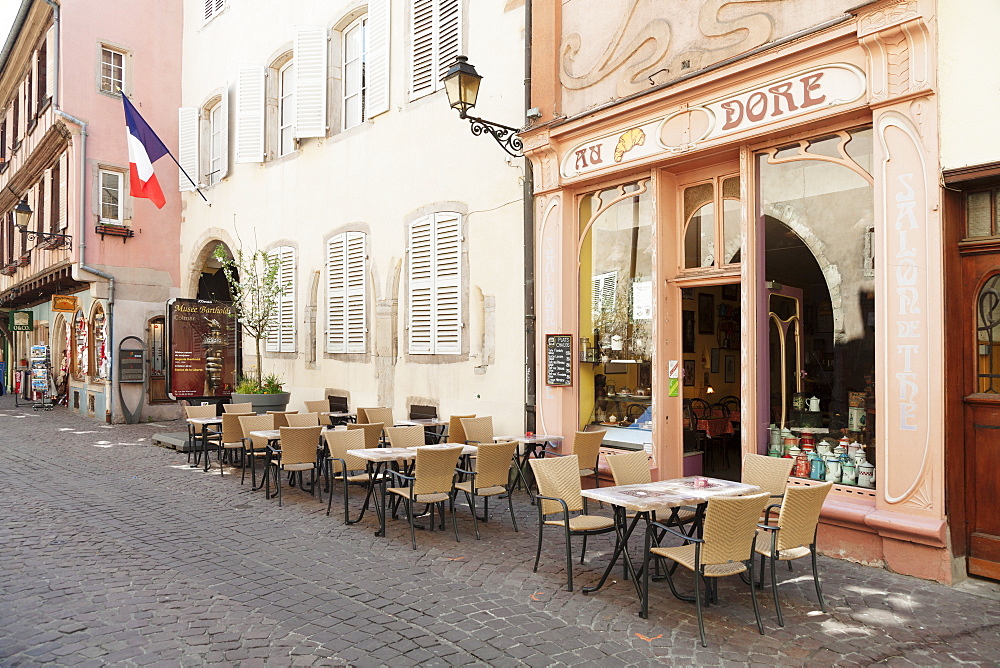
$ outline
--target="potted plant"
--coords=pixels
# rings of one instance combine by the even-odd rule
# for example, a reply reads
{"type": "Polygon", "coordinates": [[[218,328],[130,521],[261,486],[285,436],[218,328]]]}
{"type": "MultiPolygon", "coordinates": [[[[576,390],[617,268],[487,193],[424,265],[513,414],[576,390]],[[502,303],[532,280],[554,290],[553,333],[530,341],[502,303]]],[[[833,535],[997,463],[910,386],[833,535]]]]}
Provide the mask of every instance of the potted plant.
{"type": "Polygon", "coordinates": [[[277,312],[279,300],[284,290],[278,276],[279,261],[260,249],[248,254],[239,248],[232,256],[221,243],[213,254],[221,263],[229,284],[238,319],[242,325],[244,333],[254,339],[256,363],[250,374],[241,377],[232,395],[233,403],[252,403],[255,411],[260,412],[267,410],[285,410],[291,395],[282,391],[280,379],[273,373],[263,375],[261,345],[277,312]]]}

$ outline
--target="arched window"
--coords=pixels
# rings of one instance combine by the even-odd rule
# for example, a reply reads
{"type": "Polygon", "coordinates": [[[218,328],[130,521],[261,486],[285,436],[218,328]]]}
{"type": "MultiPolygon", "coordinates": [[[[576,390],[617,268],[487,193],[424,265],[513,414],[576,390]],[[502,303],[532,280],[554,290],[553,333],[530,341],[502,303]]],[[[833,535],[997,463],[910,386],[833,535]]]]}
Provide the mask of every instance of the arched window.
{"type": "Polygon", "coordinates": [[[89,330],[87,318],[82,310],[78,310],[74,316],[71,335],[71,374],[75,380],[82,380],[89,372],[89,330]]]}
{"type": "Polygon", "coordinates": [[[96,380],[110,380],[110,362],[107,348],[108,344],[108,329],[109,323],[103,305],[99,304],[94,307],[90,325],[90,334],[91,338],[90,347],[91,354],[90,367],[96,380]]]}
{"type": "Polygon", "coordinates": [[[1000,394],[1000,274],[995,274],[987,280],[981,289],[975,303],[977,311],[976,315],[977,329],[977,392],[1000,394]]]}

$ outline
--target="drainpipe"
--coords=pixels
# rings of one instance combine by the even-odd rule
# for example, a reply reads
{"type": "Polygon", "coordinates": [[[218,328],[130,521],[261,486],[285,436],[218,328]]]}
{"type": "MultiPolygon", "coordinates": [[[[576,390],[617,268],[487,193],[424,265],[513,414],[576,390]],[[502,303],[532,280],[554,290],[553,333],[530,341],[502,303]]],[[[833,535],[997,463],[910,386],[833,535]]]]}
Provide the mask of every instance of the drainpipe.
{"type": "MultiPolygon", "coordinates": [[[[86,178],[87,154],[86,150],[87,128],[87,123],[55,108],[55,115],[76,125],[80,128],[80,160],[79,185],[78,242],[79,254],[75,273],[78,280],[80,272],[87,272],[109,281],[108,308],[109,336],[106,344],[111,376],[114,377],[114,325],[115,279],[113,275],[86,264],[86,251],[85,230],[86,208],[85,200],[86,190],[86,178]]],[[[112,391],[109,404],[114,405],[114,394],[112,391]]],[[[107,417],[113,420],[113,415],[109,408],[107,417]]]]}
{"type": "MultiPolygon", "coordinates": [[[[525,157],[524,161],[523,202],[524,275],[525,368],[525,431],[536,432],[536,377],[535,373],[536,353],[534,270],[534,228],[533,171],[531,161],[525,157]]],[[[532,0],[525,0],[524,92],[524,107],[526,111],[532,108],[531,98],[532,0]]]]}

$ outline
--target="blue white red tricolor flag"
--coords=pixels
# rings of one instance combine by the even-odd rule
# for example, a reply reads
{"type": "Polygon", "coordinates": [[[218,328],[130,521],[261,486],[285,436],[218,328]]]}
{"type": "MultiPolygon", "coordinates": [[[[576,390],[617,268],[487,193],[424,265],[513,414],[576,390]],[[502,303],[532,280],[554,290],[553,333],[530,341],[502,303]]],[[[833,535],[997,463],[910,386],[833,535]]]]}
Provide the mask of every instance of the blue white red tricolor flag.
{"type": "Polygon", "coordinates": [[[164,144],[124,94],[122,95],[126,125],[130,168],[130,185],[132,197],[149,198],[159,209],[165,205],[165,199],[152,165],[160,158],[170,153],[164,144]]]}

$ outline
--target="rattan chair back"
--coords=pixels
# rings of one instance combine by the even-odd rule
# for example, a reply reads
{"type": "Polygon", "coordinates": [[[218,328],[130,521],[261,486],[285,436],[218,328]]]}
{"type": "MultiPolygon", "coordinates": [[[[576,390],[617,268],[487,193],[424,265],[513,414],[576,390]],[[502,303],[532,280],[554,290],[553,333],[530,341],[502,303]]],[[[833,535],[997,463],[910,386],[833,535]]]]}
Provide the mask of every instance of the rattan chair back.
{"type": "Polygon", "coordinates": [[[463,429],[466,437],[464,442],[471,443],[492,443],[494,434],[493,425],[491,416],[481,416],[483,417],[465,418],[461,420],[463,429]]]}
{"type": "Polygon", "coordinates": [[[388,437],[390,447],[397,448],[409,448],[424,445],[425,441],[424,431],[423,427],[414,425],[415,426],[386,427],[385,431],[388,437]]]}
{"type": "Polygon", "coordinates": [[[242,413],[233,413],[231,412],[222,414],[222,443],[235,443],[240,441],[243,437],[243,430],[239,420],[240,417],[249,416],[253,416],[254,412],[242,413]]]}
{"type": "Polygon", "coordinates": [[[251,431],[261,431],[274,429],[274,416],[266,414],[264,415],[258,415],[240,416],[238,418],[243,434],[243,438],[251,440],[254,449],[262,450],[266,448],[268,442],[266,438],[254,437],[249,436],[251,431]]]}
{"type": "Polygon", "coordinates": [[[587,470],[591,473],[597,470],[597,466],[600,447],[606,434],[606,430],[599,431],[575,432],[572,448],[572,453],[578,455],[581,470],[587,470]]]}
{"type": "Polygon", "coordinates": [[[476,475],[475,482],[478,489],[506,486],[509,482],[510,470],[514,454],[518,445],[517,441],[507,441],[495,443],[483,443],[479,445],[475,463],[476,475]]]}
{"type": "Polygon", "coordinates": [[[316,400],[312,401],[305,401],[304,404],[307,412],[318,413],[329,412],[329,405],[327,400],[316,400]]]}
{"type": "Polygon", "coordinates": [[[469,415],[451,415],[449,419],[448,436],[448,442],[459,443],[465,443],[467,439],[465,431],[462,425],[462,420],[468,418],[476,418],[475,414],[469,415]]]}
{"type": "Polygon", "coordinates": [[[780,497],[785,494],[787,483],[794,461],[790,458],[770,457],[752,453],[746,453],[743,462],[742,482],[757,486],[771,495],[780,497]]]}
{"type": "Polygon", "coordinates": [[[422,448],[417,450],[414,472],[413,495],[417,496],[431,494],[450,494],[453,486],[456,465],[463,449],[459,444],[454,447],[442,447],[422,448]]]}
{"type": "Polygon", "coordinates": [[[384,426],[383,423],[361,423],[357,424],[346,424],[348,430],[363,430],[364,434],[365,443],[364,447],[369,448],[379,447],[384,426]]]}
{"type": "MultiPolygon", "coordinates": [[[[581,481],[578,456],[574,455],[528,460],[536,479],[540,495],[555,498],[560,498],[565,501],[570,512],[583,510],[583,500],[581,494],[581,481]]],[[[548,515],[563,511],[561,505],[554,501],[542,500],[542,515],[548,515]]]]}
{"type": "MultiPolygon", "coordinates": [[[[209,405],[205,406],[184,406],[186,418],[209,418],[216,417],[216,409],[215,405],[209,405]]],[[[201,434],[204,425],[196,424],[188,424],[191,431],[196,434],[201,434]]]]}
{"type": "Polygon", "coordinates": [[[792,486],[787,489],[778,516],[777,548],[779,552],[799,547],[810,546],[814,540],[822,506],[833,485],[832,481],[808,486],[792,486]]]}
{"type": "Polygon", "coordinates": [[[224,413],[232,413],[253,414],[254,412],[252,403],[247,402],[245,403],[239,403],[223,404],[223,409],[224,413]]]}
{"type": "Polygon", "coordinates": [[[288,426],[286,415],[299,413],[296,411],[267,411],[267,414],[274,415],[274,428],[281,429],[279,428],[288,426]]]}
{"type": "Polygon", "coordinates": [[[379,423],[390,426],[394,424],[392,413],[392,409],[387,407],[375,407],[371,408],[357,408],[357,419],[358,423],[365,423],[370,424],[379,423]]]}
{"type": "Polygon", "coordinates": [[[747,561],[752,556],[753,544],[759,519],[770,498],[767,492],[753,495],[732,497],[711,497],[708,502],[703,527],[703,543],[701,551],[701,565],[715,565],[747,561]]]}
{"type": "Polygon", "coordinates": [[[280,427],[281,466],[293,464],[315,463],[317,459],[317,449],[322,428],[317,425],[305,427],[280,427]]]}
{"type": "MultiPolygon", "coordinates": [[[[331,458],[344,460],[348,471],[358,471],[366,469],[367,461],[361,458],[346,454],[348,450],[360,450],[368,447],[365,442],[365,434],[364,430],[351,429],[344,431],[326,430],[324,434],[331,458]]],[[[335,474],[340,472],[340,462],[333,461],[333,467],[335,474]]]]}
{"type": "Polygon", "coordinates": [[[616,486],[635,484],[647,484],[651,482],[651,470],[649,464],[649,457],[645,451],[636,451],[629,453],[614,455],[606,455],[606,460],[611,472],[616,486]]]}
{"type": "Polygon", "coordinates": [[[306,413],[288,414],[285,418],[289,427],[299,427],[318,426],[320,425],[319,414],[315,412],[306,413]]]}

